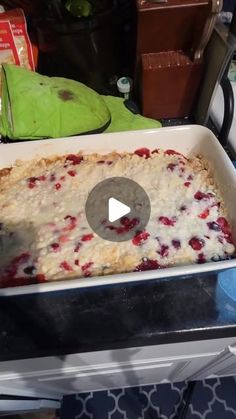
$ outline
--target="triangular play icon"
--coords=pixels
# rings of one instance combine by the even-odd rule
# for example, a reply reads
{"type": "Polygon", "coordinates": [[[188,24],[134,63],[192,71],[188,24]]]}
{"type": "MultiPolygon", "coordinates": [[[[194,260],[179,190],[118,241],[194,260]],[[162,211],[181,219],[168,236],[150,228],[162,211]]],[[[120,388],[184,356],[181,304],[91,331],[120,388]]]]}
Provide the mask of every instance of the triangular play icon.
{"type": "Polygon", "coordinates": [[[114,222],[121,218],[122,217],[130,213],[131,211],[130,207],[126,205],[120,201],[114,198],[110,198],[108,202],[108,214],[109,222],[114,222]]]}

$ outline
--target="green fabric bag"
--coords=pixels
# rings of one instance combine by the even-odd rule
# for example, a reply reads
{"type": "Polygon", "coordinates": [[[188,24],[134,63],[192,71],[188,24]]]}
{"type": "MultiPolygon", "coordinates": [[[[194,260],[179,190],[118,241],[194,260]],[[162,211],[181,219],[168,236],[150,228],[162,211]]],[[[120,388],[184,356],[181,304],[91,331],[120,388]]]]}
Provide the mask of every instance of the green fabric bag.
{"type": "Polygon", "coordinates": [[[70,136],[78,134],[96,132],[102,132],[110,122],[110,113],[102,97],[94,91],[79,82],[67,79],[54,77],[50,78],[14,65],[7,64],[3,64],[2,69],[2,110],[0,131],[1,135],[14,140],[24,139],[51,138],[70,136]]]}
{"type": "Polygon", "coordinates": [[[128,110],[124,104],[124,99],[116,97],[110,96],[103,96],[104,101],[109,109],[111,116],[111,124],[107,127],[105,132],[118,132],[132,130],[139,130],[144,129],[159,128],[162,126],[160,122],[156,120],[144,117],[139,114],[135,114],[128,110]]]}

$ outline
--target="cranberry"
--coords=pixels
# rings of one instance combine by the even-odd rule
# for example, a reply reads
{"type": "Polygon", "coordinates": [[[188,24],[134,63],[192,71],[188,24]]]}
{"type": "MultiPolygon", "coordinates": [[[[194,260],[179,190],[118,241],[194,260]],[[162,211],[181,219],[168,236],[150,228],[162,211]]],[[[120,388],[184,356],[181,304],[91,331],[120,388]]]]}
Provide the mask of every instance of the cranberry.
{"type": "Polygon", "coordinates": [[[77,221],[76,217],[70,215],[66,215],[68,216],[64,217],[64,220],[68,220],[69,221],[69,225],[68,225],[61,230],[64,232],[73,230],[76,226],[77,225],[77,221]]]}
{"type": "Polygon", "coordinates": [[[60,244],[58,243],[53,243],[50,245],[54,252],[56,252],[60,251],[60,244]]]}
{"type": "Polygon", "coordinates": [[[71,177],[75,177],[77,173],[75,170],[70,170],[67,172],[71,177]]]}
{"type": "Polygon", "coordinates": [[[172,218],[174,219],[167,218],[169,217],[161,216],[160,215],[159,220],[163,225],[170,226],[174,226],[176,222],[176,219],[172,218]]]}
{"type": "Polygon", "coordinates": [[[167,150],[163,153],[166,155],[178,155],[185,158],[186,160],[185,156],[184,156],[180,153],[174,150],[170,149],[167,150]]]}
{"type": "Polygon", "coordinates": [[[150,150],[147,148],[141,148],[136,150],[135,150],[134,154],[135,154],[141,157],[145,157],[145,159],[148,159],[150,156],[150,150]]]}
{"type": "Polygon", "coordinates": [[[81,247],[81,243],[80,243],[76,244],[76,245],[74,249],[74,252],[79,252],[79,251],[81,247]]]}
{"type": "Polygon", "coordinates": [[[64,262],[61,262],[60,267],[61,268],[69,272],[72,272],[73,270],[73,269],[70,264],[66,261],[62,261],[64,262]]]}
{"type": "Polygon", "coordinates": [[[66,161],[72,162],[71,163],[72,165],[76,165],[80,164],[83,160],[83,156],[80,155],[70,154],[66,157],[66,161]]]}
{"type": "Polygon", "coordinates": [[[55,189],[58,190],[61,188],[61,184],[59,182],[55,184],[55,189]]]}
{"type": "Polygon", "coordinates": [[[143,231],[139,233],[138,233],[133,237],[132,242],[135,246],[141,246],[139,245],[143,244],[143,242],[147,240],[150,235],[148,232],[144,231],[143,231]]]}
{"type": "Polygon", "coordinates": [[[211,192],[207,193],[204,193],[200,191],[199,191],[195,193],[194,197],[196,200],[200,200],[199,201],[204,199],[205,200],[209,199],[215,196],[213,195],[215,194],[209,193],[211,192]]]}
{"type": "Polygon", "coordinates": [[[81,267],[81,268],[83,272],[88,271],[88,270],[93,264],[93,262],[89,262],[85,264],[81,267]]]}
{"type": "Polygon", "coordinates": [[[64,217],[64,220],[70,220],[68,221],[73,222],[77,219],[76,218],[75,216],[67,215],[64,217]]]}
{"type": "Polygon", "coordinates": [[[156,252],[159,254],[163,257],[167,257],[169,252],[168,253],[169,247],[170,246],[165,245],[161,245],[161,247],[160,251],[156,252]]]}
{"type": "Polygon", "coordinates": [[[39,274],[36,275],[36,279],[38,283],[42,283],[46,281],[46,278],[44,274],[39,273],[39,274]]]}
{"type": "Polygon", "coordinates": [[[93,262],[89,262],[87,263],[82,266],[82,270],[84,271],[91,267],[93,264],[93,262]]]}
{"type": "Polygon", "coordinates": [[[184,183],[184,186],[188,188],[191,184],[192,183],[188,181],[184,183]]]}
{"type": "Polygon", "coordinates": [[[41,175],[41,177],[40,175],[38,179],[41,181],[45,181],[46,180],[46,176],[45,175],[41,175]]]}
{"type": "Polygon", "coordinates": [[[85,241],[89,241],[93,239],[94,237],[94,235],[92,234],[86,234],[88,235],[83,235],[81,239],[81,240],[85,242],[85,241]]]}
{"type": "Polygon", "coordinates": [[[196,251],[197,251],[201,250],[204,246],[205,244],[204,240],[197,237],[194,237],[189,240],[189,245],[196,251]]]}
{"type": "Polygon", "coordinates": [[[39,179],[36,177],[31,177],[27,179],[28,183],[28,187],[31,189],[33,189],[36,185],[36,181],[39,179]]]}
{"type": "Polygon", "coordinates": [[[219,224],[215,222],[208,222],[207,225],[210,230],[216,231],[220,231],[221,229],[219,224]]]}
{"type": "Polygon", "coordinates": [[[129,219],[128,217],[122,217],[120,221],[121,227],[108,226],[104,227],[110,230],[115,230],[117,234],[123,234],[128,232],[138,225],[140,221],[138,218],[129,219]]]}
{"type": "Polygon", "coordinates": [[[120,221],[120,224],[126,227],[130,230],[131,229],[137,225],[139,224],[140,220],[137,218],[130,219],[127,217],[122,217],[120,221]]]}
{"type": "Polygon", "coordinates": [[[209,215],[210,212],[209,209],[205,209],[203,212],[198,215],[198,217],[202,219],[206,219],[209,215]]]}
{"type": "Polygon", "coordinates": [[[217,222],[221,229],[224,234],[228,234],[230,231],[230,229],[228,221],[223,217],[219,217],[217,220],[217,222]]]}
{"type": "Polygon", "coordinates": [[[177,165],[178,164],[173,163],[169,163],[167,166],[167,170],[171,171],[175,171],[174,170],[177,165]]]}
{"type": "Polygon", "coordinates": [[[206,259],[204,254],[202,253],[201,252],[198,256],[197,262],[198,264],[202,264],[206,262],[206,259]]]}
{"type": "Polygon", "coordinates": [[[178,250],[179,249],[181,248],[181,244],[180,240],[174,239],[173,238],[172,243],[173,247],[178,250]]]}
{"type": "Polygon", "coordinates": [[[161,267],[157,260],[146,259],[142,259],[144,260],[137,266],[136,265],[135,271],[145,271],[149,270],[160,269],[161,267]]]}
{"type": "Polygon", "coordinates": [[[76,266],[79,266],[80,264],[78,259],[76,259],[74,263],[75,263],[76,266]]]}

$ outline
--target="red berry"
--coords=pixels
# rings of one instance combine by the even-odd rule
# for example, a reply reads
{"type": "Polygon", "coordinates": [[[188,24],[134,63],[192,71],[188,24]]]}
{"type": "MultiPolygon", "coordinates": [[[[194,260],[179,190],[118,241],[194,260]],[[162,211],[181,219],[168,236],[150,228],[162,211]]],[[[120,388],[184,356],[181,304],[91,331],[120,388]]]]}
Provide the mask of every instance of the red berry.
{"type": "Polygon", "coordinates": [[[188,188],[191,184],[192,183],[188,181],[184,183],[184,186],[188,188]]]}
{"type": "Polygon", "coordinates": [[[108,226],[107,228],[111,230],[115,230],[117,234],[121,234],[126,233],[133,229],[133,228],[139,224],[140,220],[137,218],[130,219],[127,217],[122,217],[120,221],[120,224],[123,226],[121,227],[108,226]]]}
{"type": "Polygon", "coordinates": [[[60,251],[60,244],[58,243],[53,243],[50,245],[54,252],[56,252],[60,251]]]}
{"type": "Polygon", "coordinates": [[[224,234],[228,234],[230,231],[230,229],[228,221],[223,217],[219,217],[217,220],[217,222],[221,229],[224,234]]]}
{"type": "Polygon", "coordinates": [[[83,235],[81,239],[81,240],[85,242],[85,241],[89,241],[93,239],[94,235],[92,234],[86,234],[88,235],[83,235]]]}
{"type": "Polygon", "coordinates": [[[72,230],[76,227],[77,223],[77,221],[76,217],[69,215],[68,215],[64,217],[64,220],[68,220],[69,221],[69,225],[68,225],[61,230],[64,232],[70,231],[72,230]]]}
{"type": "Polygon", "coordinates": [[[136,150],[135,150],[134,154],[135,154],[141,157],[145,157],[145,159],[149,158],[150,156],[150,150],[147,148],[141,148],[136,150]]]}
{"type": "Polygon", "coordinates": [[[83,156],[80,155],[70,154],[66,157],[66,161],[68,161],[72,163],[72,165],[76,165],[81,163],[83,160],[83,156]]]}
{"type": "Polygon", "coordinates": [[[180,153],[174,150],[170,149],[167,150],[163,153],[166,155],[178,155],[185,158],[185,159],[187,158],[180,153]]]}
{"type": "Polygon", "coordinates": [[[45,181],[46,180],[46,176],[45,175],[41,175],[41,177],[40,175],[38,179],[41,181],[45,181]]]}
{"type": "Polygon", "coordinates": [[[180,240],[174,239],[173,241],[172,239],[172,244],[174,248],[178,250],[179,249],[181,248],[181,244],[180,240]]]}
{"type": "Polygon", "coordinates": [[[187,179],[188,181],[192,181],[193,180],[193,176],[191,175],[189,175],[187,179]]]}
{"type": "Polygon", "coordinates": [[[177,165],[178,164],[173,163],[169,163],[167,166],[167,170],[171,171],[175,171],[174,170],[177,165]]]}
{"type": "Polygon", "coordinates": [[[67,261],[63,261],[62,263],[61,261],[60,268],[61,268],[69,272],[72,272],[73,270],[73,269],[67,261]]]}
{"type": "Polygon", "coordinates": [[[78,259],[76,259],[74,263],[75,263],[76,266],[79,266],[80,264],[78,259]]]}
{"type": "Polygon", "coordinates": [[[80,243],[76,244],[76,245],[74,249],[74,252],[79,252],[79,251],[81,247],[81,243],[80,243]]]}
{"type": "Polygon", "coordinates": [[[65,179],[65,176],[61,176],[60,179],[62,181],[66,180],[65,179]]]}
{"type": "Polygon", "coordinates": [[[161,267],[157,260],[145,259],[137,266],[136,265],[135,271],[145,271],[149,270],[160,269],[161,267]]]}
{"type": "Polygon", "coordinates": [[[133,237],[132,242],[135,246],[139,246],[144,243],[143,242],[147,240],[150,235],[148,232],[145,231],[141,232],[137,234],[133,237]]]}
{"type": "Polygon", "coordinates": [[[59,182],[55,184],[55,189],[58,190],[61,188],[61,184],[59,182]]]}
{"type": "Polygon", "coordinates": [[[200,200],[199,201],[204,199],[205,200],[212,198],[210,197],[215,197],[213,196],[215,195],[209,192],[210,193],[204,193],[200,191],[199,191],[195,193],[194,197],[196,200],[200,200]]]}
{"type": "Polygon", "coordinates": [[[205,209],[203,212],[198,215],[198,217],[202,219],[206,219],[209,215],[210,212],[209,209],[205,209]]]}
{"type": "Polygon", "coordinates": [[[70,170],[67,172],[71,177],[75,177],[77,173],[75,170],[70,170]]]}
{"type": "Polygon", "coordinates": [[[198,262],[198,264],[202,264],[206,262],[206,259],[204,254],[202,253],[201,252],[198,256],[197,264],[198,262]]]}
{"type": "Polygon", "coordinates": [[[81,267],[81,268],[83,272],[85,277],[87,277],[91,276],[91,271],[90,273],[89,269],[93,264],[93,262],[89,262],[87,263],[81,267]]]}
{"type": "Polygon", "coordinates": [[[120,221],[120,224],[128,228],[128,229],[132,229],[134,227],[139,224],[140,220],[137,218],[130,219],[127,217],[122,217],[120,221]]]}
{"type": "Polygon", "coordinates": [[[167,257],[169,252],[168,253],[169,247],[170,246],[165,245],[161,245],[161,247],[160,251],[156,252],[159,254],[163,257],[167,257]]]}
{"type": "Polygon", "coordinates": [[[28,187],[31,189],[33,189],[36,185],[36,181],[39,179],[36,177],[31,177],[27,179],[28,183],[28,187]]]}
{"type": "Polygon", "coordinates": [[[193,250],[197,251],[201,250],[204,246],[205,244],[204,240],[197,237],[194,237],[189,240],[189,244],[193,249],[193,250]]]}
{"type": "Polygon", "coordinates": [[[46,281],[46,278],[44,274],[40,274],[40,273],[36,275],[36,279],[38,283],[42,283],[46,281]]]}
{"type": "Polygon", "coordinates": [[[167,218],[169,217],[161,216],[160,215],[159,220],[163,225],[170,226],[174,226],[176,222],[176,219],[172,218],[174,219],[167,218]]]}

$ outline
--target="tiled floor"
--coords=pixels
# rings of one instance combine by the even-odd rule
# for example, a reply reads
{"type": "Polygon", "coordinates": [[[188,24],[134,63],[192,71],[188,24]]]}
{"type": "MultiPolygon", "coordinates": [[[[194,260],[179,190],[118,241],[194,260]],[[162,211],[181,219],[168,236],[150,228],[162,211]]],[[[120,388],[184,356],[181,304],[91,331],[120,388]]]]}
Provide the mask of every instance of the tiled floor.
{"type": "Polygon", "coordinates": [[[108,391],[90,392],[64,397],[61,413],[61,419],[236,419],[236,381],[235,377],[227,377],[222,379],[216,378],[197,382],[191,392],[186,391],[187,386],[186,382],[171,384],[154,385],[113,390],[108,391]],[[186,409],[183,400],[186,400],[189,396],[189,404],[186,409]]]}

